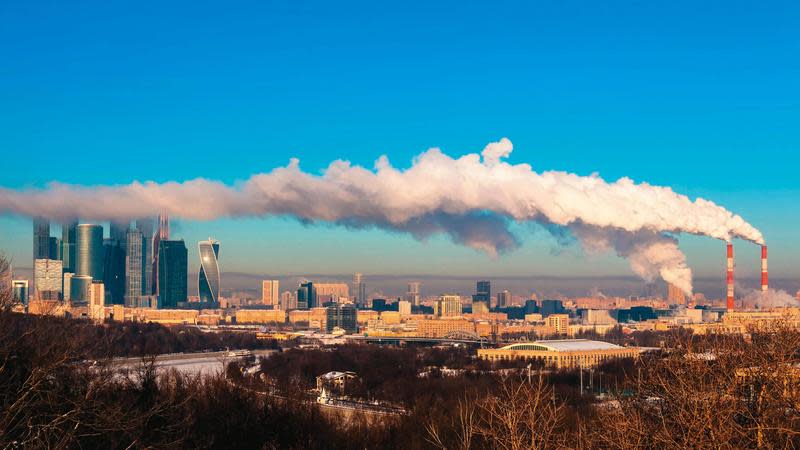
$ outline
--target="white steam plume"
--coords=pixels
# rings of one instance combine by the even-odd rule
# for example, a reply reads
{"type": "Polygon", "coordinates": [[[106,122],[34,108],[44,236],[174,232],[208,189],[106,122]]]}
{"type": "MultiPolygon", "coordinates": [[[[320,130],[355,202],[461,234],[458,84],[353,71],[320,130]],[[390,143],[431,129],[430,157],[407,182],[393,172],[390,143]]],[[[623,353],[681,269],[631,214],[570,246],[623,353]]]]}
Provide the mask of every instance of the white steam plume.
{"type": "Polygon", "coordinates": [[[434,148],[419,155],[408,170],[393,168],[385,156],[380,157],[372,171],[337,159],[319,176],[303,172],[295,158],[287,166],[253,176],[235,187],[201,178],[180,183],[137,182],[119,186],[79,186],[51,183],[44,189],[16,190],[0,188],[0,212],[61,219],[74,218],[124,221],[161,212],[187,219],[207,220],[222,217],[289,215],[305,222],[323,221],[358,228],[374,226],[409,233],[420,239],[435,233],[448,233],[455,242],[493,254],[518,247],[519,241],[509,229],[510,222],[532,221],[569,230],[589,249],[611,248],[630,261],[634,272],[649,280],[657,275],[691,293],[691,274],[673,236],[681,232],[702,235],[728,241],[737,237],[763,244],[761,233],[737,215],[703,198],[692,200],[666,187],[658,187],[624,178],[608,183],[597,175],[583,176],[555,171],[537,173],[527,164],[512,165],[502,160],[512,152],[512,143],[505,138],[486,146],[482,153],[453,158],[434,148]]]}
{"type": "Polygon", "coordinates": [[[754,309],[765,310],[782,307],[795,307],[800,306],[800,301],[785,291],[770,289],[764,292],[759,290],[750,290],[741,300],[743,309],[754,309]]]}

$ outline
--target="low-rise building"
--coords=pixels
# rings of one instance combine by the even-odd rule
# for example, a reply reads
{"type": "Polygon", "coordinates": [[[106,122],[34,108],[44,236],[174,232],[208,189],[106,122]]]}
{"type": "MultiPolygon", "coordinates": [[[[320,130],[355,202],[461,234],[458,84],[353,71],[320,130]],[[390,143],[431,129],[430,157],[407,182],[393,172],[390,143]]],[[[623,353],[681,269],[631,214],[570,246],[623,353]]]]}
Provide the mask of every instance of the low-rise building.
{"type": "Polygon", "coordinates": [[[598,365],[607,360],[618,358],[637,358],[641,349],[634,347],[623,347],[606,342],[580,339],[572,339],[570,340],[544,340],[522,343],[516,343],[495,349],[478,349],[478,357],[486,360],[493,361],[520,359],[526,359],[542,361],[546,366],[558,368],[591,367],[598,365]]]}

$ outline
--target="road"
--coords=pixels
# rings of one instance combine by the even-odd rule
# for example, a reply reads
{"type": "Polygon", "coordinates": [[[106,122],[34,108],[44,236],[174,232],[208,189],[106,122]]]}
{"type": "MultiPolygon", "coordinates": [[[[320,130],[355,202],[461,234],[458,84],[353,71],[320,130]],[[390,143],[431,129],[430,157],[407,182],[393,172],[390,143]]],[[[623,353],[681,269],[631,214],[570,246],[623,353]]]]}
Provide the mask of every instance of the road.
{"type": "MultiPolygon", "coordinates": [[[[242,351],[236,351],[235,355],[228,351],[221,351],[219,352],[183,353],[175,354],[158,355],[155,362],[158,369],[163,370],[174,369],[181,373],[189,375],[208,374],[214,374],[223,372],[226,363],[243,356],[242,351]]],[[[142,362],[142,358],[136,357],[132,358],[123,358],[115,359],[112,364],[121,369],[133,369],[142,362]]],[[[257,357],[268,357],[277,351],[270,349],[266,350],[262,349],[249,351],[251,354],[257,357]]]]}

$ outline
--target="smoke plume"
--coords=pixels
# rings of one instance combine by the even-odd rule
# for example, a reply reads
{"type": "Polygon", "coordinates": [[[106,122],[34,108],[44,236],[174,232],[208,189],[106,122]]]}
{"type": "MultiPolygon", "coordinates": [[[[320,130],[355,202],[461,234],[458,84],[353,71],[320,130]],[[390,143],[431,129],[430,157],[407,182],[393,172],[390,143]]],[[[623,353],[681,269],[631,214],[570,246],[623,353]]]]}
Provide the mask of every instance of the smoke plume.
{"type": "Polygon", "coordinates": [[[757,290],[750,290],[741,300],[743,309],[754,309],[767,310],[782,307],[795,307],[800,306],[800,301],[785,291],[770,289],[764,292],[757,290]]]}
{"type": "Polygon", "coordinates": [[[505,138],[486,146],[482,152],[453,158],[434,147],[415,158],[410,169],[393,168],[386,156],[379,157],[372,171],[341,160],[334,161],[320,176],[301,171],[297,158],[271,172],[258,174],[234,186],[204,179],[162,183],[148,182],[114,186],[80,186],[51,183],[44,189],[15,190],[0,188],[0,212],[61,219],[108,220],[125,221],[159,212],[190,220],[207,220],[223,217],[263,216],[290,216],[307,223],[320,221],[356,228],[374,227],[409,233],[420,240],[437,233],[447,233],[453,241],[494,255],[518,247],[520,242],[510,229],[511,222],[535,222],[573,234],[588,251],[612,249],[630,261],[633,271],[648,281],[658,276],[691,293],[691,274],[674,236],[684,232],[728,241],[736,237],[763,244],[761,233],[737,215],[703,198],[692,200],[668,188],[635,182],[626,177],[610,183],[596,175],[583,176],[557,171],[537,173],[527,164],[510,164],[505,161],[513,149],[511,141],[505,138]]]}

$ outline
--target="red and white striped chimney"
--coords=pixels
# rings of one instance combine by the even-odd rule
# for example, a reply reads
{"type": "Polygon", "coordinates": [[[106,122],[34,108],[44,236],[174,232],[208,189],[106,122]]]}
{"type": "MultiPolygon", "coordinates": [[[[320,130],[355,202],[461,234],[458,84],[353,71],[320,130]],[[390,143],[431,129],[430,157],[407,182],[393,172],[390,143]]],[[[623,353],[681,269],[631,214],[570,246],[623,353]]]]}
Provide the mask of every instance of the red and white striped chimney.
{"type": "Polygon", "coordinates": [[[734,308],[734,258],[733,247],[730,241],[727,245],[727,291],[726,304],[727,310],[732,311],[734,308]]]}
{"type": "Polygon", "coordinates": [[[767,246],[762,244],[761,249],[761,292],[768,292],[768,274],[767,251],[767,246]]]}

